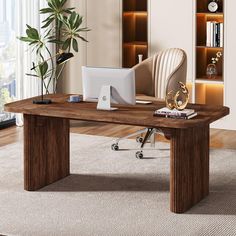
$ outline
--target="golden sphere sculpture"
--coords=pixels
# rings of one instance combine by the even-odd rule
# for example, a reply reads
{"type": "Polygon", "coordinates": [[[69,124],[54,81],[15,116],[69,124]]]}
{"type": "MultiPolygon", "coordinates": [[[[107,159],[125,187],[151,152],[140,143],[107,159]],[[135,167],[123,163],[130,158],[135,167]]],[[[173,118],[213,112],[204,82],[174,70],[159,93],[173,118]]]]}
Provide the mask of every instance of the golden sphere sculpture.
{"type": "Polygon", "coordinates": [[[184,110],[187,105],[189,101],[189,92],[186,86],[186,85],[181,82],[177,82],[179,83],[180,90],[175,93],[172,89],[171,91],[167,93],[165,100],[166,101],[166,105],[169,109],[173,110],[174,109],[180,110],[184,110]]]}

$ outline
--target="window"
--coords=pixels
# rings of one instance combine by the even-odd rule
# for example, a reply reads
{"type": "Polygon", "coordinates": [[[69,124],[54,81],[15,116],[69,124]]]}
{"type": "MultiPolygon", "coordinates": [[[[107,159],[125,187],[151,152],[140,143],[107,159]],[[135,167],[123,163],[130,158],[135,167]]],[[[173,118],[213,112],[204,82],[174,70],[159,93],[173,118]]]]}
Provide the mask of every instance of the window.
{"type": "Polygon", "coordinates": [[[16,26],[15,23],[16,21],[15,16],[16,0],[0,0],[0,126],[14,121],[14,114],[6,113],[3,111],[4,107],[4,104],[10,102],[14,100],[16,96],[16,82],[15,78],[16,58],[16,35],[15,30],[16,26]]]}

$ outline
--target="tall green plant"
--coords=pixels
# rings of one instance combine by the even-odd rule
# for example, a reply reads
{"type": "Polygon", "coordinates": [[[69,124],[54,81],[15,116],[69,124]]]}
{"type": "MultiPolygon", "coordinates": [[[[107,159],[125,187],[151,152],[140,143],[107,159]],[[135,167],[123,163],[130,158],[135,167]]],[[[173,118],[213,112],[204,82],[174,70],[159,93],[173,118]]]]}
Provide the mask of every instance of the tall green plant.
{"type": "Polygon", "coordinates": [[[69,52],[73,51],[78,53],[78,40],[88,42],[85,38],[80,35],[81,32],[86,32],[90,30],[86,27],[82,27],[83,19],[74,9],[76,8],[67,8],[66,5],[67,0],[47,0],[48,7],[40,10],[40,14],[47,14],[47,18],[42,22],[43,24],[41,28],[44,33],[40,34],[38,30],[28,25],[26,31],[26,36],[19,37],[20,40],[29,44],[33,53],[36,55],[36,60],[33,64],[32,70],[35,72],[26,74],[43,80],[43,83],[46,93],[49,93],[49,89],[51,84],[54,94],[57,89],[57,82],[61,75],[64,68],[64,64],[59,66],[54,63],[53,57],[55,56],[51,54],[48,45],[51,43],[56,45],[57,52],[62,50],[69,52]]]}

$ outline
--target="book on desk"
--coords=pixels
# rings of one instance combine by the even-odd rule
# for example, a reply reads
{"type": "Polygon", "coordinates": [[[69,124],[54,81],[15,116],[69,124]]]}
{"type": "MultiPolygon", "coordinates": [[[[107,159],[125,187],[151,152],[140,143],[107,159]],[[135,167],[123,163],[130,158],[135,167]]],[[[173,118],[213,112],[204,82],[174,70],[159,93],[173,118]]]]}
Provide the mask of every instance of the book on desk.
{"type": "Polygon", "coordinates": [[[170,109],[166,107],[162,107],[164,108],[159,109],[154,112],[154,116],[161,117],[171,118],[178,119],[190,119],[197,116],[197,111],[196,113],[194,109],[187,109],[181,110],[181,111],[176,109],[170,110],[170,109]]]}

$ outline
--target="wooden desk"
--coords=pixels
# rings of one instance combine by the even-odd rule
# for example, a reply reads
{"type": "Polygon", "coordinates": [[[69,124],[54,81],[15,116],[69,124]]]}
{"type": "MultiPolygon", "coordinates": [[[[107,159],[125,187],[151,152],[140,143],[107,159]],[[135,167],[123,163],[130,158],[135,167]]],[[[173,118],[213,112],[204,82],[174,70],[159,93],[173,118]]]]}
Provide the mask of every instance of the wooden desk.
{"type": "Polygon", "coordinates": [[[38,105],[32,104],[32,99],[28,99],[8,104],[5,105],[5,112],[24,113],[24,189],[34,191],[65,177],[70,174],[69,157],[69,119],[78,120],[104,122],[109,123],[161,128],[167,138],[171,139],[170,178],[170,208],[172,212],[178,213],[182,213],[189,209],[209,194],[209,124],[229,114],[229,108],[225,107],[194,105],[189,105],[189,108],[195,109],[199,115],[191,120],[183,120],[152,117],[155,110],[165,106],[164,102],[156,102],[150,105],[122,106],[118,106],[120,109],[116,111],[96,111],[96,103],[81,102],[83,103],[70,103],[66,102],[69,95],[58,94],[46,96],[52,99],[53,103],[49,105],[38,105]]]}

